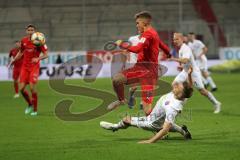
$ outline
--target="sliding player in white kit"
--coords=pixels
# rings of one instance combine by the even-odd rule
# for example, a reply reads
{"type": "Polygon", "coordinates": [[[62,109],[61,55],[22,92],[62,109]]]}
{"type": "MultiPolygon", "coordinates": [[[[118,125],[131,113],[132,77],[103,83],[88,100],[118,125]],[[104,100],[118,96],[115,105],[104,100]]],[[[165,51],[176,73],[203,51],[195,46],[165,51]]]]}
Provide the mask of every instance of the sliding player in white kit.
{"type": "Polygon", "coordinates": [[[187,99],[191,97],[193,92],[191,75],[192,73],[192,69],[191,67],[187,73],[188,74],[189,82],[186,81],[182,83],[177,83],[172,86],[173,87],[172,91],[162,96],[157,102],[155,106],[150,115],[142,117],[134,117],[128,116],[124,117],[121,121],[115,124],[103,121],[99,122],[101,127],[107,130],[117,131],[119,129],[125,129],[131,126],[140,128],[151,131],[158,132],[154,136],[147,140],[140,141],[139,143],[153,143],[164,138],[165,135],[169,132],[177,132],[184,136],[185,139],[190,139],[192,138],[190,133],[185,125],[181,127],[176,124],[175,120],[178,114],[180,114],[187,99]]]}
{"type": "Polygon", "coordinates": [[[173,42],[175,46],[180,48],[178,52],[179,54],[179,58],[170,58],[169,60],[175,61],[180,63],[180,65],[182,65],[183,70],[178,74],[173,83],[180,83],[186,81],[187,77],[187,72],[190,66],[192,66],[193,70],[192,77],[194,86],[198,89],[201,94],[206,97],[211,101],[214,106],[214,113],[216,114],[220,112],[221,110],[221,103],[218,101],[216,99],[212,93],[205,89],[203,84],[200,70],[197,65],[194,59],[191,48],[186,44],[183,41],[183,35],[180,33],[174,33],[173,40],[173,42]]]}
{"type": "Polygon", "coordinates": [[[188,35],[188,46],[192,49],[196,62],[198,66],[201,71],[203,77],[203,81],[205,85],[208,85],[208,83],[211,87],[211,91],[216,91],[217,89],[216,85],[213,80],[209,74],[207,64],[207,59],[206,55],[205,55],[208,49],[207,48],[201,41],[196,39],[195,34],[192,32],[191,31],[188,35]]]}

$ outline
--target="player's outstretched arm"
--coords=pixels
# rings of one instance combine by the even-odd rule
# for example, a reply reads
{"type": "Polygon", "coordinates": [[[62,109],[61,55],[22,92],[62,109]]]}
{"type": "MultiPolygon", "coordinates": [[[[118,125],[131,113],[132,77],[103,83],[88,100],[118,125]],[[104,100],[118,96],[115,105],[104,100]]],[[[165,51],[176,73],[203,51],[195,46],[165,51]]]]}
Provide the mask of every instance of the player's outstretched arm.
{"type": "Polygon", "coordinates": [[[202,48],[202,52],[199,56],[199,59],[202,55],[206,55],[206,54],[208,50],[208,48],[206,46],[202,48]]]}
{"type": "Polygon", "coordinates": [[[159,45],[160,49],[166,54],[167,58],[171,58],[173,56],[170,54],[170,50],[168,46],[161,40],[160,39],[159,45]]]}
{"type": "Polygon", "coordinates": [[[32,60],[33,63],[37,63],[42,60],[48,58],[48,52],[47,51],[43,52],[43,53],[40,57],[34,58],[32,60]]]}
{"type": "Polygon", "coordinates": [[[15,57],[9,62],[8,67],[11,67],[14,63],[14,62],[18,60],[22,57],[23,54],[20,50],[15,57]]]}
{"type": "Polygon", "coordinates": [[[187,58],[178,58],[172,57],[167,60],[172,61],[174,61],[185,64],[189,62],[191,60],[187,58]]]}
{"type": "Polygon", "coordinates": [[[163,138],[169,131],[172,125],[171,124],[171,123],[165,121],[163,125],[163,128],[156,134],[151,138],[149,140],[145,140],[138,142],[142,144],[147,143],[154,143],[159,140],[163,138]]]}

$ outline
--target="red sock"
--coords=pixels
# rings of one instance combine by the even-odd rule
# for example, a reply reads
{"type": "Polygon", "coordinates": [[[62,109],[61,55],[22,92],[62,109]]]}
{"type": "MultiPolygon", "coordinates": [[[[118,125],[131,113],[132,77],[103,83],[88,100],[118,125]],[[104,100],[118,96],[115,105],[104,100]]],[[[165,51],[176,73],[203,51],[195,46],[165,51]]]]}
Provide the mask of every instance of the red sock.
{"type": "Polygon", "coordinates": [[[37,112],[38,98],[37,93],[36,92],[32,92],[32,101],[33,105],[34,109],[33,107],[34,112],[37,112]]]}
{"type": "Polygon", "coordinates": [[[27,102],[30,107],[32,105],[32,103],[29,96],[28,92],[24,90],[25,91],[21,91],[22,94],[24,98],[27,102]]]}
{"type": "Polygon", "coordinates": [[[18,82],[14,82],[14,85],[15,93],[18,94],[18,82]]]}
{"type": "Polygon", "coordinates": [[[122,83],[118,83],[118,84],[113,82],[113,86],[116,93],[118,97],[119,101],[123,101],[124,99],[124,84],[122,83]]]}

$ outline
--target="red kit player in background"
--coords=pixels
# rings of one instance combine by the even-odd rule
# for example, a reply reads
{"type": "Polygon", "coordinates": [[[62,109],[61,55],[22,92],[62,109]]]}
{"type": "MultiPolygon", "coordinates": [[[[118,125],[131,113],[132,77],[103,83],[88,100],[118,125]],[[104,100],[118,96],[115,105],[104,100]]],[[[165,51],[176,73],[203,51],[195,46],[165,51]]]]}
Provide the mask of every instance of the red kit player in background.
{"type": "MultiPolygon", "coordinates": [[[[124,85],[139,83],[143,86],[144,90],[142,91],[142,95],[143,103],[147,103],[143,106],[149,106],[144,109],[145,114],[150,114],[152,109],[151,104],[153,97],[153,87],[156,83],[158,79],[158,58],[160,47],[162,43],[159,37],[157,32],[151,25],[152,16],[148,11],[144,11],[135,15],[136,26],[138,30],[141,34],[139,42],[137,46],[125,47],[120,39],[115,43],[119,46],[126,49],[127,51],[132,52],[138,54],[137,63],[131,68],[124,70],[113,77],[113,86],[118,98],[117,101],[111,103],[108,107],[109,110],[112,110],[120,105],[125,104],[124,89],[124,85]]],[[[170,56],[168,46],[162,45],[162,49],[170,56]]]]}
{"type": "Polygon", "coordinates": [[[13,59],[12,63],[13,63],[21,57],[23,56],[23,62],[20,77],[20,90],[22,95],[28,104],[28,106],[25,110],[25,114],[29,114],[33,116],[37,116],[38,96],[36,89],[36,85],[38,80],[40,65],[40,61],[48,57],[47,47],[46,44],[45,44],[41,46],[35,46],[31,41],[31,35],[36,31],[36,27],[31,24],[26,27],[26,36],[22,38],[21,43],[20,51],[17,56],[13,59]],[[30,98],[29,94],[25,88],[29,83],[29,85],[32,96],[30,98]]]}
{"type": "MultiPolygon", "coordinates": [[[[21,72],[22,62],[23,58],[21,57],[20,59],[14,62],[13,67],[13,74],[12,72],[14,82],[13,82],[15,93],[14,98],[18,98],[19,96],[19,85],[18,87],[20,72],[21,72]]],[[[14,59],[18,53],[20,49],[21,45],[20,41],[15,41],[15,47],[10,50],[9,55],[9,60],[14,59]]]]}

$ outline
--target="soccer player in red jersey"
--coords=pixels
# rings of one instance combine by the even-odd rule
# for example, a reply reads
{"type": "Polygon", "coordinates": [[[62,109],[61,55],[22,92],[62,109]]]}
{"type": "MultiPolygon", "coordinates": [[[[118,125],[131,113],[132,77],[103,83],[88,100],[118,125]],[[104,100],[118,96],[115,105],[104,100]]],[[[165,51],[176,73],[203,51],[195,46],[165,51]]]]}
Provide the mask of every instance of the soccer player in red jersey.
{"type": "MultiPolygon", "coordinates": [[[[160,47],[166,54],[170,55],[168,47],[161,41],[156,30],[151,26],[152,15],[147,11],[143,11],[135,15],[136,25],[139,33],[141,33],[139,43],[135,46],[125,47],[120,39],[115,43],[119,46],[126,49],[127,51],[132,52],[138,54],[137,63],[131,68],[124,70],[113,77],[113,86],[116,93],[118,97],[118,100],[110,104],[107,109],[112,110],[120,105],[125,104],[124,91],[124,85],[139,83],[141,84],[143,89],[142,94],[143,103],[146,103],[146,106],[152,102],[153,96],[153,86],[155,85],[158,78],[158,59],[159,51],[160,47]]],[[[146,107],[145,106],[144,112],[147,114],[151,113],[152,107],[146,107]]]]}
{"type": "MultiPolygon", "coordinates": [[[[18,90],[19,92],[18,86],[18,82],[19,78],[22,65],[22,59],[23,61],[22,56],[19,60],[15,61],[15,63],[13,65],[13,77],[14,83],[13,81],[15,93],[14,98],[18,98],[19,97],[18,90]]],[[[10,50],[9,55],[9,60],[13,59],[18,53],[20,49],[21,45],[20,41],[15,41],[15,47],[10,50]]]]}
{"type": "Polygon", "coordinates": [[[36,31],[36,27],[31,24],[26,27],[26,34],[28,35],[21,39],[21,44],[20,51],[13,61],[14,62],[23,55],[23,62],[20,77],[20,89],[21,93],[28,104],[28,106],[25,110],[25,114],[29,114],[30,112],[30,115],[35,116],[37,115],[38,97],[36,89],[36,84],[38,80],[40,65],[40,60],[44,59],[48,57],[47,47],[46,44],[39,46],[34,45],[31,40],[31,35],[36,31]],[[29,84],[32,95],[30,99],[30,97],[28,93],[25,89],[26,85],[27,85],[29,84]],[[40,54],[43,53],[42,55],[40,54]]]}

